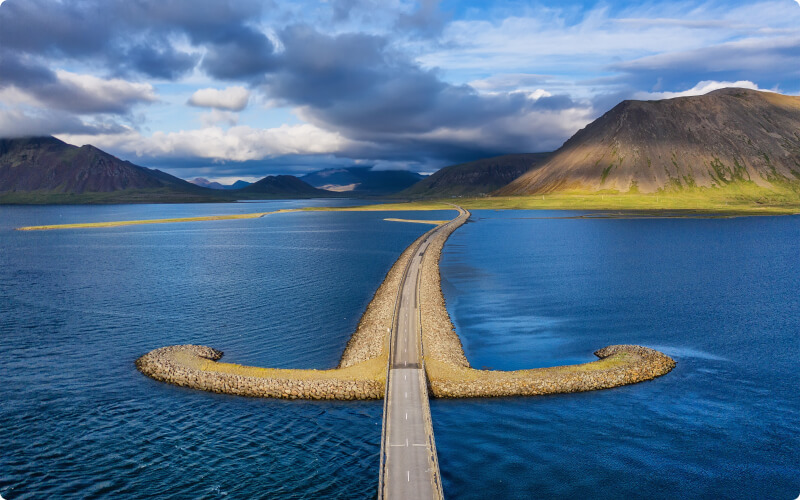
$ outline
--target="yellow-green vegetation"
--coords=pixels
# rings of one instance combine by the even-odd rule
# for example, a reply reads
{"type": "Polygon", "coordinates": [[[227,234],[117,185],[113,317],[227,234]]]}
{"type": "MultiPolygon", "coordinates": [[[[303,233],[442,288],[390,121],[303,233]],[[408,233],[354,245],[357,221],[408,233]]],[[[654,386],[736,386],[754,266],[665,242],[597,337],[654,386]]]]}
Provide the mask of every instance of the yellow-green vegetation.
{"type": "Polygon", "coordinates": [[[182,352],[175,354],[174,358],[176,362],[207,372],[223,373],[242,376],[269,379],[317,381],[333,380],[342,381],[371,380],[385,382],[386,368],[388,358],[386,352],[381,356],[373,358],[349,367],[324,370],[312,369],[288,369],[266,368],[219,362],[182,352]]]}
{"type": "Polygon", "coordinates": [[[596,361],[581,364],[509,371],[481,370],[454,365],[448,362],[434,359],[426,359],[426,365],[427,373],[432,382],[451,381],[465,382],[496,381],[501,378],[508,381],[535,378],[546,378],[558,374],[596,372],[604,372],[614,368],[620,367],[632,361],[631,355],[625,351],[596,361]]]}
{"type": "Polygon", "coordinates": [[[153,219],[145,220],[114,221],[102,222],[49,225],[20,227],[18,230],[25,231],[84,228],[104,228],[137,225],[204,221],[250,219],[259,218],[270,214],[291,212],[298,211],[294,209],[286,209],[270,212],[208,216],[181,218],[153,219]]]}
{"type": "Polygon", "coordinates": [[[437,225],[444,224],[450,221],[444,220],[423,220],[411,219],[389,218],[382,219],[386,221],[399,222],[415,223],[426,224],[437,225]]]}
{"type": "Polygon", "coordinates": [[[800,193],[787,188],[779,188],[772,190],[761,188],[752,183],[736,183],[724,187],[710,188],[699,187],[652,193],[638,193],[635,189],[629,192],[606,191],[590,192],[571,191],[529,196],[470,198],[457,199],[458,204],[469,209],[538,209],[561,210],[613,210],[667,212],[692,214],[715,213],[737,215],[771,215],[800,213],[800,193]]]}

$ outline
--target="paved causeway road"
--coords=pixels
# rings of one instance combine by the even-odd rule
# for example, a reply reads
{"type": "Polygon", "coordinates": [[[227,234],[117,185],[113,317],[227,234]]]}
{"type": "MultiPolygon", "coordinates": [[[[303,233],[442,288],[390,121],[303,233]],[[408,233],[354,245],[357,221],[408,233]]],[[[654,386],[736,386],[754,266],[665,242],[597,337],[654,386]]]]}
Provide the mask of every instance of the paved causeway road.
{"type": "Polygon", "coordinates": [[[441,499],[441,481],[439,473],[429,409],[426,377],[421,365],[420,352],[420,335],[418,325],[419,314],[417,289],[422,257],[427,249],[431,239],[430,235],[420,246],[407,268],[401,295],[397,326],[394,336],[390,362],[384,431],[385,461],[381,472],[383,488],[381,497],[387,499],[441,499]]]}

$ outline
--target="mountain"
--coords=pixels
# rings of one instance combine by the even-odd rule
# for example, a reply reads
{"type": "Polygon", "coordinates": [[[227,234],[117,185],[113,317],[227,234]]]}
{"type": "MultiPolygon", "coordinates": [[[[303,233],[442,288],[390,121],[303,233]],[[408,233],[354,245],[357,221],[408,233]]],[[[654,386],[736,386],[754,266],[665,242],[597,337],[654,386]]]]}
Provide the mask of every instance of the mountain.
{"type": "Polygon", "coordinates": [[[308,184],[302,180],[296,177],[288,175],[279,175],[277,176],[268,176],[243,188],[236,191],[237,195],[240,193],[251,199],[263,196],[289,198],[330,197],[332,193],[324,190],[318,189],[308,184]]]}
{"type": "Polygon", "coordinates": [[[211,189],[224,190],[237,190],[245,187],[250,185],[251,183],[241,180],[236,180],[233,184],[229,185],[225,185],[215,181],[209,181],[208,179],[200,177],[192,179],[189,182],[196,185],[211,189]]]}
{"type": "Polygon", "coordinates": [[[387,195],[396,193],[411,186],[425,177],[417,173],[401,170],[372,170],[372,167],[349,167],[347,168],[330,168],[304,175],[301,179],[314,187],[337,192],[348,192],[359,195],[387,195]]]}
{"type": "Polygon", "coordinates": [[[649,192],[704,187],[719,187],[746,181],[767,188],[800,180],[800,97],[728,87],[705,95],[654,101],[624,101],[574,135],[540,167],[520,177],[495,193],[499,195],[521,195],[570,190],[592,191],[605,190],[649,192]]]}
{"type": "Polygon", "coordinates": [[[445,167],[398,194],[403,197],[418,198],[424,197],[479,196],[485,195],[508,184],[545,160],[552,153],[531,153],[506,155],[445,167]]]}
{"type": "Polygon", "coordinates": [[[17,139],[0,139],[0,203],[30,204],[61,203],[146,203],[234,201],[241,198],[281,198],[322,196],[331,193],[318,190],[291,176],[269,177],[241,190],[216,190],[198,186],[158,170],[141,167],[119,159],[90,145],[75,147],[52,137],[30,137],[17,139]]]}
{"type": "Polygon", "coordinates": [[[79,147],[67,144],[53,137],[30,137],[15,139],[0,139],[0,203],[110,203],[214,201],[209,191],[160,171],[137,166],[127,161],[121,160],[90,145],[79,147]]]}
{"type": "Polygon", "coordinates": [[[207,180],[209,179],[199,177],[189,180],[190,183],[203,187],[211,189],[218,189],[220,190],[228,188],[218,182],[212,181],[207,180]]]}

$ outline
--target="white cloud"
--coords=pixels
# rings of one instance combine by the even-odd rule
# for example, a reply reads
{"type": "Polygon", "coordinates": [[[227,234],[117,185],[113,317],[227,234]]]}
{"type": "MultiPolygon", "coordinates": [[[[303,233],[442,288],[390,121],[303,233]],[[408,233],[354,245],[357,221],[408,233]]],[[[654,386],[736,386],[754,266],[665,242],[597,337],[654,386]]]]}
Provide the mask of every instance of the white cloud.
{"type": "Polygon", "coordinates": [[[234,112],[216,109],[212,109],[211,111],[200,115],[200,120],[205,127],[210,127],[223,124],[231,126],[237,125],[239,120],[239,114],[234,112]]]}
{"type": "Polygon", "coordinates": [[[59,81],[65,86],[72,89],[75,93],[93,97],[101,107],[104,103],[110,107],[121,104],[128,104],[141,101],[148,102],[153,102],[157,100],[154,88],[148,83],[135,83],[120,79],[111,79],[107,80],[86,74],[77,74],[62,70],[57,70],[56,74],[59,81]]]}
{"type": "Polygon", "coordinates": [[[737,82],[721,81],[702,81],[690,89],[684,91],[674,92],[637,92],[633,97],[634,99],[645,100],[649,100],[666,99],[680,97],[703,95],[712,91],[730,87],[745,88],[755,90],[761,90],[758,85],[751,81],[742,80],[737,82]]]}
{"type": "Polygon", "coordinates": [[[490,92],[493,91],[508,91],[519,90],[534,87],[547,81],[551,78],[545,75],[521,73],[500,73],[484,79],[473,80],[468,84],[477,90],[490,92]]]}
{"type": "Polygon", "coordinates": [[[241,111],[247,106],[250,96],[250,92],[244,87],[235,86],[226,88],[221,90],[212,88],[208,88],[197,90],[190,98],[187,103],[192,106],[213,108],[221,110],[236,111],[241,111]]]}
{"type": "Polygon", "coordinates": [[[350,142],[339,134],[326,131],[309,124],[283,126],[267,129],[257,129],[246,126],[236,126],[225,130],[219,127],[212,127],[174,132],[157,132],[150,136],[144,136],[133,130],[124,134],[102,135],[66,135],[60,136],[64,141],[74,144],[92,144],[102,149],[107,149],[147,157],[177,158],[194,157],[225,161],[239,161],[258,160],[270,157],[293,154],[319,154],[334,153],[345,148],[350,142]]]}

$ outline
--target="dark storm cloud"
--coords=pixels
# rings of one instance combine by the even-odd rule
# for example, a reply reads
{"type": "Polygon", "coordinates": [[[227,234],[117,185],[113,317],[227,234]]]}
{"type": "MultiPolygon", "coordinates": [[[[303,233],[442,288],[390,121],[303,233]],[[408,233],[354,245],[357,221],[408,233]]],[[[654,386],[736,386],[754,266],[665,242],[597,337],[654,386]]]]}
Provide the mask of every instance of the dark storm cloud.
{"type": "MultiPolygon", "coordinates": [[[[44,57],[94,60],[105,66],[110,74],[122,74],[130,71],[160,78],[175,78],[191,70],[199,60],[197,55],[179,51],[170,42],[170,37],[185,36],[194,44],[211,47],[213,53],[223,57],[232,55],[226,48],[238,46],[242,51],[269,47],[263,43],[253,44],[255,32],[247,23],[259,17],[265,3],[246,0],[228,1],[206,0],[165,0],[54,2],[43,0],[7,0],[0,12],[0,45],[7,50],[44,57]]],[[[217,69],[214,64],[210,64],[211,71],[232,74],[236,72],[228,68],[217,69]]]]}
{"type": "Polygon", "coordinates": [[[208,45],[208,51],[203,60],[202,67],[210,75],[218,79],[227,80],[247,79],[258,77],[271,70],[276,66],[273,44],[266,35],[254,29],[244,27],[235,33],[230,33],[216,39],[208,45]]]}
{"type": "Polygon", "coordinates": [[[50,84],[56,82],[56,75],[49,69],[30,60],[30,58],[19,56],[6,50],[0,49],[0,89],[12,85],[21,87],[38,86],[50,84]]]}
{"type": "Polygon", "coordinates": [[[200,56],[178,51],[168,44],[163,44],[157,47],[150,43],[144,43],[128,48],[123,59],[123,74],[131,71],[169,80],[174,80],[194,68],[200,60],[200,56]]]}
{"type": "Polygon", "coordinates": [[[434,70],[423,69],[402,54],[392,50],[383,37],[358,34],[331,36],[320,33],[307,26],[294,26],[279,33],[284,47],[279,68],[273,73],[266,76],[265,89],[269,97],[280,99],[292,105],[308,107],[308,111],[316,121],[347,130],[352,137],[363,138],[386,133],[423,133],[442,127],[461,127],[474,126],[496,118],[526,112],[534,103],[522,94],[481,95],[467,85],[455,86],[442,81],[434,70]]]}

